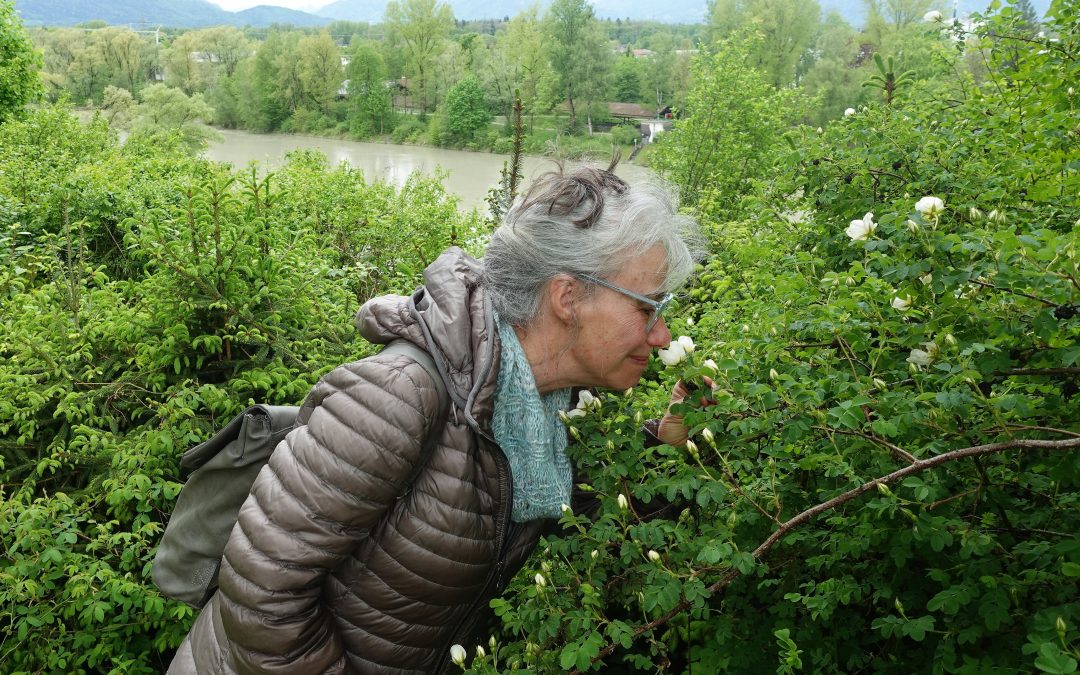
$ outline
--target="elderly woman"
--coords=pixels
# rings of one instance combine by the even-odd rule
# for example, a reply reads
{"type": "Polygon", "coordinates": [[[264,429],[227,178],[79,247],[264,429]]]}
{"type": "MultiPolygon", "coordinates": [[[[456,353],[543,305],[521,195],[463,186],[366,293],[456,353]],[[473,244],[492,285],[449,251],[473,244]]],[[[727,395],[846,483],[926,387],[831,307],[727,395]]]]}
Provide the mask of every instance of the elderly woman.
{"type": "Polygon", "coordinates": [[[218,591],[201,613],[170,668],[170,673],[431,673],[450,667],[448,651],[455,643],[474,644],[472,634],[492,598],[502,591],[533,550],[542,531],[571,499],[572,469],[565,453],[566,435],[558,414],[569,407],[572,387],[602,387],[623,390],[638,383],[654,350],[672,339],[661,313],[693,267],[694,221],[676,213],[671,195],[655,183],[631,186],[613,174],[614,163],[606,169],[587,168],[544,175],[506,216],[481,262],[452,247],[424,272],[424,285],[412,297],[388,296],[371,299],[356,319],[363,337],[381,345],[402,338],[428,351],[442,374],[452,407],[445,421],[438,416],[439,393],[428,370],[404,354],[380,354],[338,368],[327,375],[307,397],[296,429],[280,444],[253,487],[224,553],[218,591]],[[425,438],[437,435],[433,450],[422,459],[425,438]]]}

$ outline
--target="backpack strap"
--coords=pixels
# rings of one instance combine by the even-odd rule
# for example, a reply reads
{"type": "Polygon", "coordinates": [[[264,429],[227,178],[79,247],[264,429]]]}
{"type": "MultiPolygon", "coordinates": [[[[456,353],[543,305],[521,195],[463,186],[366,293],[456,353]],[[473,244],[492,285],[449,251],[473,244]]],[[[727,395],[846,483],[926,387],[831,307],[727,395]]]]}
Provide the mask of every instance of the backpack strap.
{"type": "MultiPolygon", "coordinates": [[[[421,365],[433,380],[439,397],[439,406],[436,419],[438,423],[425,438],[422,452],[424,460],[430,455],[439,439],[440,435],[439,430],[449,415],[450,399],[445,383],[430,354],[413,343],[403,339],[395,339],[386,346],[381,353],[406,355],[421,365]]],[[[409,482],[410,489],[414,475],[409,482]]]]}

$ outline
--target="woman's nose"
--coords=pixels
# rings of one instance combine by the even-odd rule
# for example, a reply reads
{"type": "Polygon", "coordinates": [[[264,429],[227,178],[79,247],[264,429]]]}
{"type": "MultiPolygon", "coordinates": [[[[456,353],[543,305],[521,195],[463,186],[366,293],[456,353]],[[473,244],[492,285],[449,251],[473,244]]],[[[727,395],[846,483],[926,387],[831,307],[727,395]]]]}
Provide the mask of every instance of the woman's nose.
{"type": "Polygon", "coordinates": [[[659,317],[651,329],[647,336],[647,341],[650,346],[654,348],[666,347],[671,342],[672,336],[663,317],[659,317]]]}

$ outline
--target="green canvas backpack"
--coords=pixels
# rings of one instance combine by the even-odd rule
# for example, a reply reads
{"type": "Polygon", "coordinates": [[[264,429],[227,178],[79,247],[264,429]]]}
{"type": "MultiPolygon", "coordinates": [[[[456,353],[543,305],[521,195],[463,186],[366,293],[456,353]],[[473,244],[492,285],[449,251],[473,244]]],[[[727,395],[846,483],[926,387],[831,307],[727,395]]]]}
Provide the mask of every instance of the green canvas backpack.
{"type": "MultiPolygon", "coordinates": [[[[152,578],[163,594],[197,608],[203,607],[217,589],[219,569],[225,546],[238,517],[238,513],[262,467],[267,463],[276,446],[295,426],[300,407],[256,405],[247,409],[209,439],[184,453],[179,466],[188,474],[158,548],[152,570],[152,578]]],[[[430,354],[405,340],[394,340],[382,352],[408,355],[425,368],[436,384],[439,396],[439,420],[445,420],[450,398],[430,354]]],[[[438,431],[424,440],[423,457],[428,457],[438,439],[438,431]]]]}

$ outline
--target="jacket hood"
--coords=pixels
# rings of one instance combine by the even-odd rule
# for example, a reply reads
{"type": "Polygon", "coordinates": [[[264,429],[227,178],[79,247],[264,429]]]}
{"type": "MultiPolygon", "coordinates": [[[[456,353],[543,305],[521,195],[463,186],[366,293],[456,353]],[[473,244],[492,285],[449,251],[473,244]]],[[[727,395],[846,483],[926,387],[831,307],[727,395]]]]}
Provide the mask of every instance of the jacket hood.
{"type": "Polygon", "coordinates": [[[372,343],[385,344],[400,338],[413,343],[430,353],[443,378],[452,401],[474,428],[489,434],[498,369],[499,347],[492,309],[479,285],[481,263],[456,247],[450,247],[424,271],[424,284],[410,296],[388,295],[370,299],[357,312],[355,323],[362,336],[372,343]]]}

